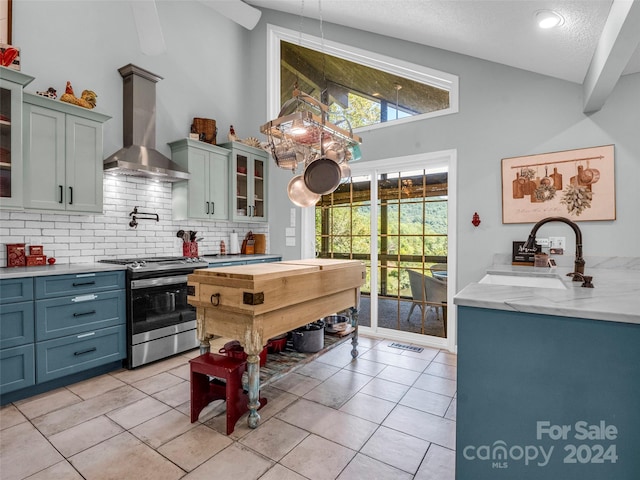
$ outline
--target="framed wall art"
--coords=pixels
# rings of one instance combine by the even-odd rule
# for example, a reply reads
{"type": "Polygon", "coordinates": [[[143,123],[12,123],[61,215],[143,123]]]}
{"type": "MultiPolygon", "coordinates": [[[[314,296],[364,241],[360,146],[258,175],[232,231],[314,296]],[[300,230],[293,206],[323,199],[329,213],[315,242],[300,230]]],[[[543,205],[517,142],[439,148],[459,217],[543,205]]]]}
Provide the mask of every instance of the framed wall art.
{"type": "Polygon", "coordinates": [[[503,223],[534,223],[549,216],[561,216],[577,221],[612,220],[616,219],[614,163],[614,145],[586,148],[502,159],[502,193],[503,223]]]}
{"type": "Polygon", "coordinates": [[[0,0],[0,43],[5,44],[11,44],[12,36],[12,0],[0,0]]]}

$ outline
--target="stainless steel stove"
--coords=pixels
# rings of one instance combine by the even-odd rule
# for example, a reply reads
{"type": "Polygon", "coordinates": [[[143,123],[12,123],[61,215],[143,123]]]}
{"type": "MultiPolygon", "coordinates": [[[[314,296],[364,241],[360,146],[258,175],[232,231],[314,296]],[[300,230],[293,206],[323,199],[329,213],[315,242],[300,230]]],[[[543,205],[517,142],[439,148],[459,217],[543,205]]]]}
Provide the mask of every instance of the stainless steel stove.
{"type": "Polygon", "coordinates": [[[104,260],[100,262],[127,265],[127,346],[128,350],[127,367],[133,368],[197,347],[196,317],[195,308],[187,303],[187,275],[198,268],[208,268],[208,262],[200,258],[178,257],[141,257],[104,260]]]}

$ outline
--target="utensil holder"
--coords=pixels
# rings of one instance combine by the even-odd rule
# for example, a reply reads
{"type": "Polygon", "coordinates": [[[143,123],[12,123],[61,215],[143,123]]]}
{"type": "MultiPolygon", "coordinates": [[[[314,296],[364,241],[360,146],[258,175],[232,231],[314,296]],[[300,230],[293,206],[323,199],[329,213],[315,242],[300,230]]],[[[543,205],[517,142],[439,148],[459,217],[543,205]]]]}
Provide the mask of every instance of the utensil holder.
{"type": "Polygon", "coordinates": [[[184,242],[183,245],[183,256],[186,257],[198,257],[198,243],[196,242],[184,242]]]}

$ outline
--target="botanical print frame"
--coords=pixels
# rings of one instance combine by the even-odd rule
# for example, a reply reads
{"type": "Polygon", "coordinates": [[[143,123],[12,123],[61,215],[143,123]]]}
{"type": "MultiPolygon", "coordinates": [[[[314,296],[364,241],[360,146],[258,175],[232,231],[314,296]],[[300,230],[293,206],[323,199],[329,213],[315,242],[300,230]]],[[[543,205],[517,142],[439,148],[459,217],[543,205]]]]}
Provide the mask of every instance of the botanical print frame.
{"type": "Polygon", "coordinates": [[[561,216],[576,221],[615,220],[616,216],[615,201],[614,145],[594,147],[502,159],[502,197],[503,223],[534,223],[549,216],[561,216]]]}

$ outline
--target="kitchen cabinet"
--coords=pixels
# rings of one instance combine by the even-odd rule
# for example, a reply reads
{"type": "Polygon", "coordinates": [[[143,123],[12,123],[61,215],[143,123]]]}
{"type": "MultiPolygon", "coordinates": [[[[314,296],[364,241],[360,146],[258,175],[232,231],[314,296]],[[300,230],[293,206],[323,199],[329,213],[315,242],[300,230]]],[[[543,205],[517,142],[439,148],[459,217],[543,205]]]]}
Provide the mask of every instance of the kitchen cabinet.
{"type": "Polygon", "coordinates": [[[58,275],[49,275],[0,280],[0,392],[3,404],[95,375],[93,372],[113,370],[114,364],[119,367],[126,356],[126,305],[125,272],[121,270],[58,275]]]}
{"type": "Polygon", "coordinates": [[[36,382],[44,382],[114,361],[120,360],[126,357],[126,316],[124,278],[125,273],[121,271],[39,277],[35,278],[36,360],[36,382]]]}
{"type": "Polygon", "coordinates": [[[22,113],[23,87],[31,82],[35,78],[11,69],[0,67],[0,208],[10,208],[23,207],[22,131],[22,113]]]}
{"type": "Polygon", "coordinates": [[[34,325],[33,286],[33,279],[6,279],[0,280],[0,395],[31,386],[35,383],[34,325]]]}
{"type": "Polygon", "coordinates": [[[25,93],[23,105],[24,203],[25,208],[73,212],[102,212],[103,204],[103,123],[108,120],[109,116],[87,109],[41,96],[25,93]]]}
{"type": "Polygon", "coordinates": [[[189,172],[192,177],[187,181],[177,182],[172,185],[172,207],[174,220],[194,219],[207,220],[228,220],[228,189],[229,151],[220,147],[191,139],[183,139],[169,144],[172,152],[172,160],[179,164],[189,172]]]}
{"type": "Polygon", "coordinates": [[[267,222],[267,217],[268,153],[263,150],[236,142],[231,142],[219,145],[231,151],[230,171],[229,214],[230,219],[236,222],[267,222]]]}

